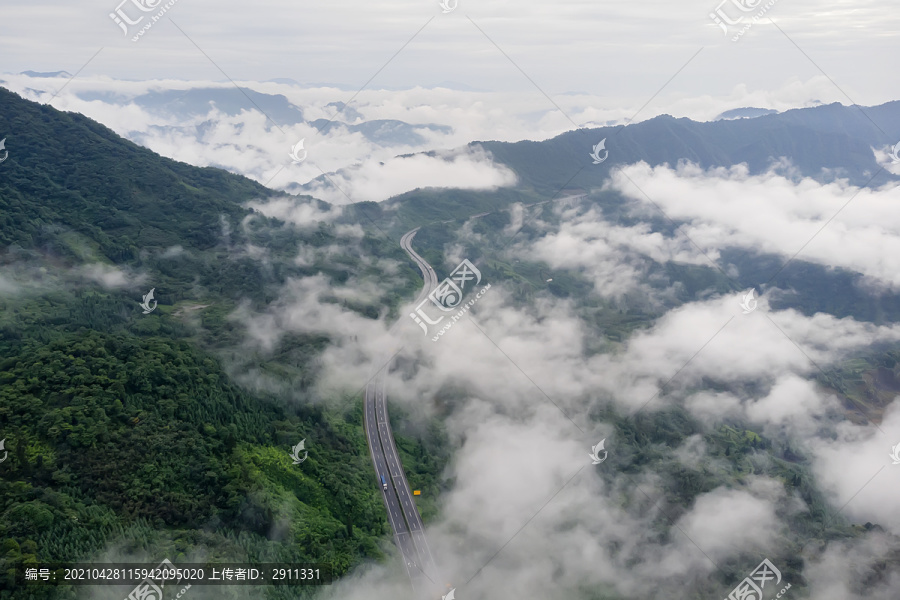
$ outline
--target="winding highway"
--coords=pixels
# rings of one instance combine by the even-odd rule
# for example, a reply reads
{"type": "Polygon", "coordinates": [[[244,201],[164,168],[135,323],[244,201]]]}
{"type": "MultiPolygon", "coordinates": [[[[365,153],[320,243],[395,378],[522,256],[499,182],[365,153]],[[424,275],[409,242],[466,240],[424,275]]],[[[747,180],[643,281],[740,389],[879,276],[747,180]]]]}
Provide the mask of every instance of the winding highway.
{"type": "Polygon", "coordinates": [[[425,284],[415,302],[417,306],[438,284],[436,273],[433,268],[419,255],[412,249],[411,242],[420,228],[416,228],[406,233],[401,239],[400,245],[416,263],[422,273],[425,284]]]}
{"type": "MultiPolygon", "coordinates": [[[[435,589],[438,573],[426,537],[421,517],[415,505],[410,487],[405,475],[393,435],[387,411],[385,387],[385,379],[391,363],[387,363],[365,387],[364,406],[364,424],[370,452],[376,472],[376,479],[381,490],[396,544],[401,553],[414,592],[423,592],[435,589]]],[[[425,283],[415,303],[420,303],[437,286],[437,278],[433,268],[411,248],[411,242],[417,232],[417,228],[406,233],[401,239],[401,246],[418,265],[425,283]]]]}
{"type": "MultiPolygon", "coordinates": [[[[376,480],[381,489],[390,524],[394,532],[395,542],[401,553],[414,592],[430,598],[439,587],[440,576],[428,545],[422,520],[413,500],[413,495],[405,475],[390,425],[385,388],[385,380],[392,361],[389,361],[372,379],[366,386],[364,398],[364,424],[370,452],[376,472],[376,480]]],[[[434,269],[410,245],[420,228],[416,228],[402,235],[400,244],[403,249],[417,265],[424,279],[424,285],[415,302],[417,308],[437,286],[438,282],[434,269]]],[[[472,218],[480,217],[490,213],[482,213],[472,218]]],[[[581,195],[562,198],[570,199],[581,195]]],[[[403,314],[401,320],[408,315],[403,314]]]]}

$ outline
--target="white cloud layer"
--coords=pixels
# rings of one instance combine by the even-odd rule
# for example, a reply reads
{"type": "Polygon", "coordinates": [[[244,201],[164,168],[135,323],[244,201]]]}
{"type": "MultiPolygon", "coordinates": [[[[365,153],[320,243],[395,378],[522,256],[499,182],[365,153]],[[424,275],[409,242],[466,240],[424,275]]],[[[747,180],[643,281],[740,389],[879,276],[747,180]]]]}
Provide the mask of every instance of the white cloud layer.
{"type": "Polygon", "coordinates": [[[487,152],[477,146],[453,152],[440,153],[436,156],[420,154],[390,158],[380,163],[366,162],[357,167],[352,167],[329,176],[325,182],[319,180],[304,188],[304,192],[335,204],[368,201],[380,201],[399,194],[419,188],[441,187],[476,190],[494,189],[503,186],[513,186],[516,182],[516,175],[506,167],[493,163],[487,152]]]}
{"type": "MultiPolygon", "coordinates": [[[[454,484],[441,501],[441,517],[429,526],[429,539],[442,571],[431,578],[459,586],[488,562],[467,593],[543,598],[580,585],[636,597],[658,597],[673,586],[700,584],[714,575],[713,562],[777,553],[786,546],[787,520],[808,510],[803,502],[786,494],[783,481],[751,475],[740,488],[720,487],[700,495],[678,518],[669,538],[661,541],[652,528],[667,501],[660,483],[665,474],[642,469],[627,475],[614,469],[623,449],[607,423],[591,423],[585,413],[593,404],[611,401],[624,411],[638,409],[668,384],[646,411],[677,402],[713,429],[725,419],[739,419],[761,427],[776,440],[792,439],[807,450],[835,508],[847,500],[887,460],[885,441],[872,426],[839,425],[837,441],[826,432],[842,419],[840,406],[810,380],[817,371],[810,358],[824,368],[873,343],[900,340],[900,326],[879,326],[824,314],[806,316],[792,310],[772,311],[764,296],[756,313],[741,315],[738,297],[713,297],[684,305],[661,316],[648,328],[633,334],[611,353],[584,355],[592,334],[571,302],[540,296],[528,307],[517,308],[502,283],[494,283],[475,308],[476,327],[465,319],[434,344],[408,319],[402,319],[390,333],[384,321],[367,319],[322,299],[331,292],[321,278],[307,278],[287,285],[281,300],[264,315],[236,314],[263,345],[288,331],[327,332],[335,341],[323,353],[319,394],[355,393],[395,349],[417,362],[390,376],[387,394],[416,420],[435,411],[432,399],[451,388],[463,393],[443,418],[455,455],[446,475],[454,484]],[[587,465],[589,445],[606,436],[611,459],[600,468],[587,465]],[[709,380],[746,391],[756,384],[757,391],[710,393],[696,388],[709,380]]],[[[884,472],[847,507],[848,517],[874,521],[900,535],[900,517],[890,501],[899,490],[884,472]]],[[[334,598],[390,598],[401,578],[377,569],[360,572],[331,591],[334,598]]],[[[692,436],[674,458],[700,467],[713,464],[702,441],[692,436]]],[[[810,554],[807,576],[815,588],[833,577],[821,567],[834,558],[829,546],[823,554],[810,554]]],[[[853,543],[876,556],[897,544],[863,537],[853,543]]],[[[887,417],[881,428],[900,436],[900,417],[887,417]]],[[[359,298],[377,293],[361,282],[347,282],[359,298]]],[[[560,229],[579,224],[578,216],[560,229]]]]}
{"type": "Polygon", "coordinates": [[[900,189],[890,185],[878,189],[858,188],[840,180],[823,184],[807,178],[796,181],[773,170],[759,175],[750,175],[745,165],[705,170],[691,164],[681,164],[674,168],[667,165],[652,167],[640,162],[613,175],[611,186],[627,197],[644,204],[651,210],[647,196],[671,218],[681,223],[686,235],[715,260],[719,251],[728,248],[742,248],[749,252],[768,253],[856,271],[895,289],[900,285],[900,222],[895,218],[900,189]]]}
{"type": "Polygon", "coordinates": [[[479,189],[510,184],[510,174],[486,161],[477,164],[476,150],[469,151],[468,161],[458,157],[448,163],[427,157],[401,155],[444,150],[481,140],[544,140],[576,128],[640,121],[662,114],[708,121],[727,110],[749,106],[778,110],[814,105],[820,102],[847,101],[827,78],[813,73],[805,81],[791,77],[759,89],[738,83],[729,91],[713,95],[664,95],[642,110],[646,96],[612,97],[607,94],[557,94],[550,103],[541,93],[463,91],[444,88],[428,89],[418,86],[398,90],[366,89],[356,96],[332,87],[313,87],[273,82],[157,79],[148,81],[121,80],[84,72],[67,83],[65,78],[37,78],[12,74],[2,75],[2,85],[30,99],[49,103],[57,109],[79,112],[108,126],[117,133],[166,157],[198,166],[214,166],[247,176],[272,188],[292,190],[309,183],[330,202],[347,203],[345,195],[316,181],[324,172],[332,175],[353,200],[378,200],[419,187],[440,186],[479,189]],[[210,89],[219,94],[236,92],[235,85],[262,93],[282,96],[302,112],[306,122],[292,124],[270,120],[254,103],[238,94],[243,109],[234,115],[213,103],[193,103],[191,117],[177,116],[167,103],[150,108],[135,103],[144,94],[210,89]],[[392,125],[371,128],[382,132],[370,138],[341,124],[360,125],[381,119],[394,120],[416,127],[414,136],[391,133],[392,125]],[[289,155],[292,147],[303,139],[308,158],[295,164],[289,155]],[[310,121],[335,119],[324,135],[310,121]],[[332,103],[347,101],[353,95],[353,104],[340,114],[332,103]]]}
{"type": "Polygon", "coordinates": [[[278,219],[297,226],[307,226],[330,222],[342,214],[339,206],[326,209],[321,208],[314,203],[305,198],[299,197],[284,196],[260,201],[255,201],[248,203],[248,207],[267,217],[278,219]]]}

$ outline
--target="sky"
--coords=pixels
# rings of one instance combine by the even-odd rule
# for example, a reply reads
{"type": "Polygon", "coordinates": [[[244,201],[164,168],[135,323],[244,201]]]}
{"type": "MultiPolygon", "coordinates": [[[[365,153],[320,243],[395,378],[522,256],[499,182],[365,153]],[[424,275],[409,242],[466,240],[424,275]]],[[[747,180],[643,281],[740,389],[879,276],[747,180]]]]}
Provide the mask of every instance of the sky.
{"type": "Polygon", "coordinates": [[[39,1],[5,4],[0,32],[0,72],[65,71],[87,77],[103,75],[119,79],[254,80],[289,78],[302,83],[336,83],[355,91],[363,88],[408,88],[452,82],[480,90],[552,96],[576,91],[601,96],[615,105],[623,98],[648,101],[665,85],[665,95],[692,97],[727,94],[739,84],[754,89],[778,89],[791,80],[826,75],[854,102],[871,105],[900,97],[900,81],[895,77],[900,16],[886,0],[743,0],[752,10],[740,11],[737,0],[692,0],[681,2],[606,2],[575,0],[559,3],[518,0],[459,1],[453,11],[444,14],[438,1],[368,2],[340,0],[325,2],[262,0],[256,2],[179,0],[135,42],[130,39],[156,12],[141,12],[132,2],[160,8],[160,0],[39,1]],[[109,16],[118,7],[131,20],[148,15],[126,35],[109,16]],[[718,7],[729,20],[744,19],[725,34],[710,16],[718,7]],[[731,39],[749,22],[753,25],[736,42],[731,39]],[[753,17],[772,4],[756,22],[753,17]]]}

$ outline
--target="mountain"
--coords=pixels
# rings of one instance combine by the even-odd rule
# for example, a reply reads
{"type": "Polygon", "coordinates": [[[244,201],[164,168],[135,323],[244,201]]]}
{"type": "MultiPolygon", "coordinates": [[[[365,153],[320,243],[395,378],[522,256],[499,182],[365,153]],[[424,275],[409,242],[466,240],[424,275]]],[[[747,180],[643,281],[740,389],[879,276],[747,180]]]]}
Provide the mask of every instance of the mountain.
{"type": "MultiPolygon", "coordinates": [[[[310,391],[318,369],[316,358],[328,340],[320,335],[289,335],[275,344],[274,354],[247,347],[242,326],[231,317],[239,307],[265,307],[288,279],[316,274],[337,284],[365,269],[358,257],[328,264],[297,265],[298,245],[319,248],[350,243],[329,222],[299,230],[258,214],[247,202],[271,199],[273,192],[247,179],[216,169],[195,167],[160,157],[87,118],[28,101],[0,88],[0,127],[7,139],[8,159],[0,165],[0,430],[10,451],[0,479],[0,568],[4,575],[38,561],[125,560],[149,561],[189,556],[202,560],[330,563],[339,577],[355,565],[385,556],[380,546],[387,526],[368,456],[360,409],[355,402],[329,405],[310,391]],[[289,449],[304,438],[310,457],[299,467],[291,464],[289,449]],[[282,388],[257,386],[271,371],[288,383],[282,388]],[[142,315],[139,299],[154,287],[153,311],[142,315]],[[265,248],[266,260],[254,258],[253,248],[265,248]]],[[[443,462],[415,467],[426,456],[436,456],[413,439],[403,441],[411,477],[424,487],[433,486],[443,462]]],[[[36,595],[0,576],[0,598],[63,598],[48,587],[36,595]]],[[[365,242],[371,252],[403,261],[402,251],[390,240],[365,242]]],[[[372,307],[348,300],[347,309],[370,315],[372,307]]],[[[330,208],[307,198],[311,211],[330,208]]],[[[297,597],[274,589],[268,598],[297,597]]],[[[410,267],[409,292],[418,285],[410,267]]]]}
{"type": "MultiPolygon", "coordinates": [[[[426,143],[426,139],[422,136],[422,132],[428,131],[446,134],[452,133],[452,128],[439,125],[413,125],[397,120],[388,120],[384,119],[367,121],[357,124],[348,124],[338,121],[329,121],[325,119],[318,119],[309,123],[322,133],[326,134],[336,127],[342,127],[353,133],[360,133],[367,139],[377,144],[385,146],[415,146],[426,143]]],[[[343,112],[337,116],[344,116],[343,112]]]]}
{"type": "Polygon", "coordinates": [[[3,163],[4,177],[0,183],[0,246],[14,244],[27,248],[40,247],[50,243],[54,234],[47,226],[62,227],[87,238],[107,260],[127,261],[139,258],[140,248],[184,244],[199,250],[214,245],[223,217],[235,225],[249,212],[240,206],[237,199],[264,198],[272,195],[271,191],[249,180],[214,169],[202,169],[159,157],[150,151],[117,136],[107,128],[78,114],[63,115],[50,107],[23,101],[7,90],[0,89],[0,100],[4,111],[0,123],[5,135],[9,158],[3,163]]]}
{"type": "MultiPolygon", "coordinates": [[[[453,219],[490,210],[498,210],[514,202],[537,202],[555,198],[561,188],[574,187],[586,190],[601,187],[614,167],[643,161],[653,166],[691,161],[704,168],[727,167],[745,162],[751,174],[764,173],[783,156],[788,159],[799,175],[823,181],[845,176],[854,185],[865,185],[877,173],[876,183],[900,180],[877,163],[872,149],[893,145],[892,139],[900,139],[900,102],[893,102],[875,107],[850,107],[834,104],[742,119],[701,122],[665,115],[631,125],[579,129],[539,142],[526,140],[518,142],[478,141],[469,144],[489,151],[493,161],[508,168],[516,174],[518,181],[516,187],[483,192],[442,189],[416,190],[384,202],[399,211],[401,227],[412,227],[418,223],[413,216],[439,220],[453,219]],[[599,165],[594,165],[590,153],[593,146],[603,139],[610,158],[599,165]],[[460,201],[472,207],[461,212],[460,201]]],[[[329,185],[328,177],[321,176],[313,180],[319,185],[329,185]]],[[[312,184],[290,187],[297,191],[312,189],[312,184]]],[[[352,177],[347,170],[339,170],[348,177],[352,177]]]]}
{"type": "MultiPolygon", "coordinates": [[[[895,101],[874,107],[843,106],[838,103],[745,119],[699,122],[665,115],[624,127],[609,127],[571,131],[540,143],[528,141],[510,143],[489,141],[477,143],[491,152],[495,159],[515,171],[523,184],[545,193],[551,193],[568,184],[586,188],[600,186],[615,166],[644,161],[653,166],[667,164],[674,166],[680,161],[691,161],[704,168],[747,163],[751,174],[764,172],[781,157],[787,157],[802,175],[820,180],[844,176],[855,185],[864,185],[880,168],[871,149],[892,145],[900,136],[900,102],[895,101]],[[593,165],[589,154],[593,145],[605,138],[610,158],[601,165],[593,165]]],[[[899,177],[882,170],[881,178],[896,181],[899,177]]]]}
{"type": "Polygon", "coordinates": [[[304,120],[304,111],[283,95],[257,92],[248,88],[207,88],[155,90],[132,97],[113,92],[83,91],[78,93],[79,98],[88,101],[97,101],[117,105],[134,104],[167,123],[188,123],[192,125],[151,125],[148,131],[128,133],[132,140],[142,144],[156,136],[166,137],[167,132],[175,132],[202,140],[205,133],[214,128],[217,123],[212,118],[194,126],[198,118],[205,118],[213,108],[228,116],[234,117],[249,109],[261,110],[269,119],[268,128],[276,125],[285,127],[304,123],[324,133],[341,127],[352,133],[359,133],[374,144],[386,146],[410,145],[417,146],[426,143],[425,132],[452,133],[452,128],[434,124],[416,125],[393,119],[380,119],[365,121],[362,114],[341,102],[331,102],[325,106],[336,114],[333,120],[322,118],[309,121],[304,120]]]}
{"type": "Polygon", "coordinates": [[[46,72],[39,72],[29,70],[19,73],[30,77],[41,78],[58,78],[63,77],[68,79],[72,77],[72,75],[66,71],[46,72]]]}
{"type": "Polygon", "coordinates": [[[766,109],[749,107],[726,110],[725,111],[713,119],[714,121],[723,120],[728,120],[744,118],[753,118],[773,114],[777,114],[778,111],[771,109],[766,109]]]}
{"type": "Polygon", "coordinates": [[[334,110],[335,118],[340,117],[342,121],[349,122],[354,122],[364,119],[363,115],[353,108],[348,106],[346,103],[337,101],[328,103],[325,107],[334,110]]]}
{"type": "MultiPolygon", "coordinates": [[[[464,377],[475,380],[481,354],[474,348],[494,345],[515,364],[515,373],[540,373],[541,400],[557,398],[542,383],[563,380],[568,384],[596,364],[597,374],[616,383],[585,385],[587,411],[601,413],[590,425],[608,424],[623,465],[598,476],[613,489],[630,476],[650,470],[661,493],[635,510],[641,515],[658,500],[667,525],[682,523],[714,489],[731,493],[758,477],[799,505],[790,516],[767,519],[778,522],[785,534],[775,542],[754,545],[748,564],[757,564],[764,545],[766,557],[784,567],[779,574],[799,597],[815,597],[814,570],[809,568],[827,549],[839,554],[844,545],[864,547],[873,538],[878,549],[851,575],[855,597],[892,598],[889,589],[900,568],[896,519],[892,510],[840,513],[866,480],[856,477],[848,494],[832,494],[821,483],[827,470],[844,470],[833,458],[849,451],[838,441],[841,431],[878,441],[884,457],[866,464],[866,477],[883,469],[890,446],[877,430],[898,431],[887,425],[900,393],[900,348],[895,325],[900,322],[900,293],[851,269],[801,255],[793,257],[739,239],[747,230],[722,219],[697,220],[693,225],[703,235],[720,228],[739,231],[732,246],[715,256],[722,272],[705,262],[674,259],[650,239],[679,239],[676,229],[650,202],[625,198],[613,186],[599,187],[608,180],[613,159],[621,163],[674,164],[687,157],[704,166],[730,166],[743,160],[754,173],[765,172],[771,159],[787,156],[801,174],[823,182],[834,180],[828,169],[864,185],[879,169],[871,149],[886,146],[885,135],[865,119],[869,116],[890,134],[896,134],[898,103],[862,109],[857,107],[824,106],[735,121],[698,123],[666,116],[620,129],[575,130],[544,142],[480,142],[496,160],[520,176],[516,186],[487,191],[420,188],[366,208],[377,226],[395,237],[414,226],[416,250],[437,269],[438,279],[448,273],[461,256],[475,263],[482,281],[498,282],[504,308],[478,310],[461,348],[476,357],[465,362],[464,377]],[[779,347],[800,366],[785,372],[834,413],[826,416],[803,409],[794,391],[781,396],[750,419],[725,408],[773,399],[779,365],[747,375],[742,366],[763,353],[753,336],[773,334],[771,348],[779,347]],[[655,393],[668,398],[652,414],[620,416],[628,399],[605,412],[595,395],[617,396],[616,362],[636,349],[637,380],[655,382],[637,393],[648,398],[655,393]],[[553,360],[561,346],[557,319],[586,330],[569,338],[579,349],[543,370],[535,363],[553,360]],[[765,290],[768,314],[742,315],[737,291],[748,287],[765,290]],[[655,355],[666,356],[697,326],[710,328],[661,372],[648,365],[655,355]],[[640,271],[639,286],[620,297],[604,293],[622,272],[640,271]],[[855,327],[861,333],[851,352],[840,350],[826,332],[855,327]],[[705,446],[692,466],[676,460],[662,464],[693,438],[705,446]],[[599,166],[591,164],[589,148],[605,137],[611,158],[599,166]],[[747,327],[728,342],[715,339],[717,327],[747,327]],[[568,373],[564,363],[583,352],[597,363],[586,361],[568,373]],[[684,378],[699,359],[718,366],[684,378]],[[703,303],[716,305],[713,316],[700,318],[703,303]],[[790,406],[798,410],[789,419],[772,416],[790,406]],[[560,344],[530,355],[528,345],[560,344]],[[703,397],[704,406],[698,410],[681,409],[703,397]],[[734,351],[734,356],[718,363],[716,353],[734,351]],[[529,355],[535,362],[526,370],[520,362],[529,355]],[[875,343],[875,331],[893,332],[875,343]],[[535,334],[545,318],[548,334],[535,334]],[[688,314],[681,328],[668,326],[688,314]],[[817,346],[832,353],[817,359],[817,346]]],[[[701,584],[667,588],[657,594],[617,593],[587,586],[572,598],[723,597],[747,574],[719,556],[701,584]]],[[[896,244],[897,226],[864,220],[867,207],[855,206],[857,224],[874,238],[871,246],[857,238],[848,253],[867,253],[880,261],[878,231],[891,232],[896,244]]],[[[453,400],[462,404],[467,394],[480,398],[491,396],[487,387],[508,379],[496,374],[493,364],[453,400]]],[[[634,490],[597,493],[612,506],[625,506],[633,498],[649,499],[634,490]]],[[[898,178],[883,170],[871,188],[889,187],[898,178]]],[[[873,195],[872,205],[882,210],[893,192],[873,195]]],[[[577,529],[577,520],[567,508],[558,522],[577,529]]],[[[876,500],[889,502],[894,490],[885,485],[876,500]]],[[[667,529],[661,518],[652,528],[684,535],[685,529],[667,529]]],[[[544,432],[543,418],[534,418],[534,432],[544,432]]],[[[581,526],[596,523],[588,507],[581,526]]],[[[516,410],[497,399],[498,413],[516,410]]],[[[472,416],[471,429],[478,429],[482,413],[472,416]]],[[[559,530],[541,539],[551,546],[559,530]]],[[[461,360],[459,354],[447,352],[447,360],[461,360]]],[[[775,230],[784,224],[773,219],[770,225],[775,230]]],[[[809,237],[795,239],[799,249],[809,237]]],[[[712,514],[697,518],[707,525],[712,514]]],[[[690,254],[698,252],[681,239],[690,254]]]]}
{"type": "MultiPolygon", "coordinates": [[[[290,125],[304,122],[302,109],[293,105],[284,95],[260,93],[248,88],[229,88],[195,88],[187,90],[172,90],[151,91],[133,98],[135,104],[151,112],[179,122],[189,122],[195,118],[206,116],[213,107],[229,116],[235,116],[251,107],[257,108],[263,112],[278,125],[290,125]]],[[[125,99],[113,93],[83,92],[78,95],[85,100],[98,100],[109,103],[123,103],[125,99]]]]}
{"type": "Polygon", "coordinates": [[[301,84],[297,81],[291,78],[273,78],[266,81],[268,82],[289,85],[300,86],[301,84]]]}
{"type": "MultiPolygon", "coordinates": [[[[573,193],[559,190],[576,188],[585,192],[600,189],[616,166],[643,161],[655,166],[690,160],[705,168],[746,163],[751,174],[763,173],[782,156],[788,158],[795,170],[789,177],[808,177],[823,183],[845,177],[852,185],[877,187],[900,178],[878,165],[872,149],[888,146],[891,139],[900,139],[900,101],[873,107],[826,105],[758,117],[705,123],[663,116],[625,127],[586,129],[568,132],[542,142],[473,142],[489,151],[494,161],[517,173],[517,186],[486,191],[433,188],[412,191],[388,200],[370,215],[383,228],[397,235],[424,222],[432,223],[417,236],[418,244],[428,244],[434,235],[437,244],[428,250],[436,253],[447,236],[434,232],[452,222],[460,225],[475,214],[493,213],[479,222],[503,219],[502,213],[513,203],[532,204],[558,200],[573,193]],[[593,145],[605,138],[610,159],[596,166],[589,155],[593,145]]],[[[765,284],[792,292],[771,300],[773,309],[793,308],[808,316],[819,312],[880,324],[900,321],[900,295],[892,293],[872,294],[865,276],[854,271],[807,262],[799,258],[779,272],[784,257],[761,250],[731,249],[723,251],[723,261],[734,266],[744,289],[765,284]],[[769,282],[768,277],[777,272],[777,276],[769,282]]],[[[594,194],[599,206],[616,214],[625,202],[617,193],[594,194]]],[[[673,226],[660,215],[650,221],[654,231],[667,232],[673,226]]]]}

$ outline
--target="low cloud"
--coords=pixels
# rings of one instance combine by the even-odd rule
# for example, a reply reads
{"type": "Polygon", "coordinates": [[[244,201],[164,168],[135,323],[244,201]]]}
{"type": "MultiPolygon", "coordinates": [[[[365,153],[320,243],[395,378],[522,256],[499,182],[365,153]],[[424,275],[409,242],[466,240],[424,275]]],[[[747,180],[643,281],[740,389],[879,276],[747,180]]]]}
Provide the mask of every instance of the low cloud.
{"type": "Polygon", "coordinates": [[[249,177],[272,188],[293,190],[304,184],[323,191],[323,198],[335,203],[348,202],[341,194],[316,180],[324,173],[337,173],[338,183],[360,181],[346,192],[353,200],[378,199],[420,187],[441,186],[481,189],[507,184],[510,175],[497,168],[495,173],[463,164],[442,168],[430,159],[420,164],[395,158],[402,155],[462,147],[476,140],[516,141],[549,139],[572,129],[638,122],[665,114],[702,121],[711,120],[726,110],[751,106],[780,111],[844,99],[827,78],[821,76],[802,81],[790,77],[774,90],[756,90],[740,84],[725,94],[659,97],[648,107],[644,91],[631,98],[583,93],[555,94],[554,101],[564,114],[538,93],[464,91],[444,88],[365,89],[356,96],[350,111],[338,112],[335,103],[346,100],[346,93],[332,87],[269,82],[241,81],[237,85],[262,93],[281,96],[301,111],[306,122],[275,123],[248,100],[240,112],[217,107],[214,102],[195,102],[187,115],[174,115],[166,105],[139,105],[144,94],[210,89],[216,92],[235,92],[232,82],[160,79],[145,81],[118,80],[100,76],[79,75],[60,90],[59,79],[5,74],[2,85],[32,100],[51,103],[57,109],[81,113],[110,127],[113,131],[162,155],[194,165],[219,167],[249,177]],[[288,153],[302,139],[309,156],[302,163],[294,163],[288,153]],[[335,119],[323,135],[314,119],[335,119]],[[347,126],[371,123],[366,135],[347,126]],[[420,168],[436,177],[432,180],[409,172],[420,168]],[[375,183],[379,192],[370,194],[364,184],[375,183]],[[474,176],[470,184],[465,180],[453,176],[474,176]],[[391,185],[391,176],[403,183],[391,185]]]}
{"type": "Polygon", "coordinates": [[[12,296],[18,294],[21,290],[21,286],[17,283],[1,274],[0,275],[0,295],[5,296],[12,296]]]}
{"type": "Polygon", "coordinates": [[[647,278],[652,263],[664,264],[668,262],[701,265],[709,265],[709,260],[700,253],[685,236],[668,237],[659,232],[652,231],[650,225],[642,223],[627,227],[609,223],[599,209],[578,207],[573,209],[558,211],[563,220],[559,227],[534,241],[522,242],[516,245],[513,253],[531,260],[546,263],[553,269],[576,270],[593,282],[595,293],[602,297],[621,301],[626,295],[642,292],[646,297],[658,296],[659,292],[651,291],[647,278]]]}
{"type": "Polygon", "coordinates": [[[142,284],[146,279],[146,275],[131,273],[129,270],[102,263],[95,263],[84,265],[73,271],[76,275],[88,280],[96,282],[109,289],[119,289],[142,284]]]}
{"type": "Polygon", "coordinates": [[[304,192],[335,204],[368,201],[381,201],[393,196],[419,188],[438,187],[478,190],[486,190],[512,186],[516,183],[516,175],[506,167],[493,162],[490,156],[479,145],[452,152],[442,152],[432,156],[420,154],[390,158],[380,163],[370,161],[329,175],[326,182],[318,180],[303,188],[304,192]]]}
{"type": "Polygon", "coordinates": [[[612,176],[611,188],[636,201],[645,203],[648,196],[669,217],[680,222],[686,235],[713,258],[725,248],[738,248],[754,253],[769,253],[858,272],[894,289],[900,288],[900,224],[894,216],[900,196],[900,188],[890,185],[880,188],[858,188],[840,180],[824,184],[807,178],[797,180],[774,170],[758,175],[750,175],[745,165],[705,170],[693,164],[651,167],[645,163],[637,163],[612,176]]]}
{"type": "Polygon", "coordinates": [[[779,522],[776,512],[776,502],[784,497],[783,485],[779,482],[764,478],[751,478],[752,483],[749,490],[738,490],[719,488],[698,496],[689,512],[679,519],[678,526],[690,540],[716,562],[750,551],[758,551],[765,548],[778,539],[778,530],[771,525],[779,522]]]}
{"type": "MultiPolygon", "coordinates": [[[[594,334],[574,302],[541,293],[523,307],[502,282],[496,282],[467,316],[435,344],[402,311],[399,323],[363,317],[341,303],[383,299],[397,273],[384,264],[385,280],[377,282],[354,278],[337,287],[323,275],[288,281],[275,302],[259,313],[242,306],[232,317],[245,325],[249,344],[266,353],[288,332],[322,333],[333,340],[316,361],[321,368],[314,394],[322,398],[355,394],[397,349],[397,369],[388,378],[388,396],[417,421],[436,415],[435,400],[454,390],[442,416],[455,456],[444,476],[454,484],[441,498],[440,517],[428,526],[429,540],[441,572],[428,574],[442,588],[444,583],[468,588],[468,593],[547,596],[580,586],[608,589],[629,597],[658,597],[673,586],[705,588],[716,569],[714,564],[787,547],[787,520],[808,509],[804,503],[786,493],[783,481],[751,475],[738,487],[721,486],[700,495],[677,516],[669,537],[654,535],[668,504],[662,481],[668,474],[644,467],[621,473],[613,467],[622,450],[610,424],[587,418],[592,406],[613,405],[620,411],[650,410],[681,404],[711,430],[728,418],[756,424],[775,440],[794,440],[812,456],[835,507],[846,501],[878,448],[859,453],[847,443],[869,443],[872,426],[849,426],[835,442],[822,437],[842,419],[839,405],[812,382],[818,364],[825,369],[873,343],[900,340],[900,326],[880,326],[825,314],[807,316],[793,310],[772,310],[764,294],[755,313],[742,315],[738,295],[714,296],[680,305],[601,353],[586,351],[594,334]],[[591,445],[606,437],[611,459],[593,467],[587,457],[591,445]],[[830,461],[843,443],[844,461],[830,461]],[[709,381],[728,391],[705,390],[709,381]],[[861,476],[847,477],[850,467],[861,476]]],[[[404,574],[380,567],[361,569],[331,591],[333,598],[390,598],[402,584],[404,574]]],[[[900,534],[900,522],[888,499],[898,490],[871,487],[872,499],[857,498],[847,509],[852,518],[866,518],[900,534]]],[[[558,230],[571,232],[571,257],[589,253],[595,243],[590,218],[576,212],[558,230]]],[[[715,464],[701,437],[692,436],[675,449],[672,458],[697,470],[715,464]]],[[[624,254],[676,257],[680,246],[655,238],[630,242],[619,237],[624,254]]],[[[827,578],[814,566],[805,576],[827,578]]],[[[339,254],[340,246],[315,250],[339,254]]],[[[809,555],[809,560],[826,561],[827,555],[809,555]]],[[[596,230],[608,237],[613,227],[596,230]]]]}
{"type": "Polygon", "coordinates": [[[900,506],[893,500],[900,496],[900,481],[895,475],[900,466],[893,464],[891,457],[893,446],[900,444],[900,399],[895,399],[885,410],[884,415],[877,430],[870,425],[857,425],[847,421],[840,423],[836,428],[836,437],[811,438],[808,442],[814,457],[813,467],[817,478],[835,506],[843,507],[842,514],[856,522],[876,522],[895,534],[900,535],[900,506]]]}
{"type": "Polygon", "coordinates": [[[160,257],[165,259],[174,258],[178,257],[184,254],[184,248],[180,245],[174,245],[166,248],[160,255],[160,257]]]}
{"type": "Polygon", "coordinates": [[[809,597],[819,600],[894,600],[900,583],[900,572],[885,570],[885,558],[898,550],[896,539],[877,530],[872,530],[860,538],[836,541],[812,555],[806,557],[804,574],[809,584],[809,597]],[[864,585],[868,586],[865,596],[860,595],[859,590],[864,585]]]}
{"type": "Polygon", "coordinates": [[[265,216],[278,219],[299,226],[307,226],[325,222],[331,222],[342,214],[342,209],[338,207],[322,208],[315,201],[305,197],[293,197],[285,196],[261,201],[255,201],[248,203],[248,207],[265,216]]]}

